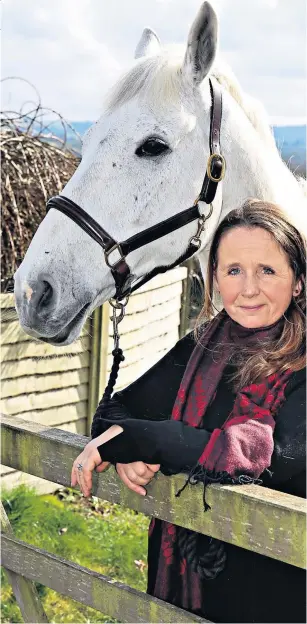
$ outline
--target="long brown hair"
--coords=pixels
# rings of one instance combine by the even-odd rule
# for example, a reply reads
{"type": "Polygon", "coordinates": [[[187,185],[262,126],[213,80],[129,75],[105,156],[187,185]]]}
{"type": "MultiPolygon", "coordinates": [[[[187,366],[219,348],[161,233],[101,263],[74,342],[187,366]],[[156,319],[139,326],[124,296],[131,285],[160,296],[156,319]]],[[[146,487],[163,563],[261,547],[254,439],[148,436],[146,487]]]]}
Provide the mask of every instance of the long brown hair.
{"type": "Polygon", "coordinates": [[[249,199],[238,209],[233,210],[222,220],[217,229],[211,244],[205,286],[205,293],[204,304],[196,325],[196,334],[205,321],[209,321],[216,315],[216,309],[213,302],[214,286],[214,274],[217,266],[218,250],[222,237],[230,230],[238,227],[261,228],[267,231],[284,251],[294,275],[294,281],[300,279],[302,284],[302,291],[297,297],[293,297],[289,306],[284,315],[284,325],[279,339],[273,343],[263,345],[263,349],[259,353],[259,344],[257,352],[246,348],[241,354],[241,361],[235,379],[237,388],[262,379],[275,372],[290,369],[294,371],[305,367],[306,341],[306,324],[305,320],[306,304],[306,242],[303,236],[288,220],[280,207],[275,204],[255,199],[249,199]]]}

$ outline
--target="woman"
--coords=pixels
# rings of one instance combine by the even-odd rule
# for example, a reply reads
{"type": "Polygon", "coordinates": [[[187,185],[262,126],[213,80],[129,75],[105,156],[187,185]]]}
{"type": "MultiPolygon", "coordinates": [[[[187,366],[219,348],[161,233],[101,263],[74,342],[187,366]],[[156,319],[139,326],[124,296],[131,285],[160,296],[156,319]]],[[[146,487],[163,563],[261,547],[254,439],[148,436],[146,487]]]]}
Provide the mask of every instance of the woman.
{"type": "MultiPolygon", "coordinates": [[[[288,222],[277,205],[250,199],[238,210],[232,211],[220,224],[213,239],[210,251],[203,311],[198,329],[196,346],[192,335],[187,335],[159,362],[131,386],[116,394],[109,403],[101,402],[92,424],[93,439],[75,461],[72,470],[72,485],[78,484],[86,496],[91,492],[91,470],[103,471],[107,462],[113,462],[120,478],[130,489],[145,495],[144,487],[159,469],[166,475],[187,470],[196,482],[240,483],[260,479],[264,486],[304,497],[305,485],[305,396],[306,390],[305,355],[305,244],[299,232],[288,222]],[[219,294],[223,307],[216,317],[212,301],[214,292],[219,294]]],[[[302,570],[153,518],[149,530],[148,593],[216,622],[305,622],[305,576],[302,570]]]]}

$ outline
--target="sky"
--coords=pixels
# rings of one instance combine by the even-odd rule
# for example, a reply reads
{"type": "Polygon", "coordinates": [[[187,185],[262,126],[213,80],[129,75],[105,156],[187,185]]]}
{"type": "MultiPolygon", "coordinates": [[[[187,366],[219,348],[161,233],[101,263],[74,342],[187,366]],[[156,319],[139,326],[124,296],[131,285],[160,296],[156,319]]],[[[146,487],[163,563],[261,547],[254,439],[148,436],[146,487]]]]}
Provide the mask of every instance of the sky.
{"type": "MultiPolygon", "coordinates": [[[[2,78],[16,76],[30,81],[39,92],[43,105],[54,109],[70,120],[94,120],[98,118],[106,91],[133,60],[135,49],[144,27],[148,26],[155,30],[163,43],[186,43],[189,29],[201,4],[201,0],[2,0],[2,78]]],[[[220,29],[220,55],[231,67],[244,90],[262,101],[270,117],[271,123],[282,125],[306,123],[306,0],[211,0],[219,15],[220,29]]],[[[2,109],[19,109],[22,104],[35,100],[35,92],[24,81],[5,81],[2,86],[2,109]]]]}

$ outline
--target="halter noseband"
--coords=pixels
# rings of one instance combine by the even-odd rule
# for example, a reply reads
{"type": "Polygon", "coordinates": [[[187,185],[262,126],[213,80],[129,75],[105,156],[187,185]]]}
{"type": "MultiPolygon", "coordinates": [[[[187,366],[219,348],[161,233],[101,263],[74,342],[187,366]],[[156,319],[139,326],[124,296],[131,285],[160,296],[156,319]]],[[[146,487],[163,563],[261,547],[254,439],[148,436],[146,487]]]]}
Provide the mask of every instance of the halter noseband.
{"type": "Polygon", "coordinates": [[[213,84],[210,78],[209,82],[212,102],[211,109],[210,138],[210,154],[201,191],[193,206],[155,225],[144,230],[124,241],[118,242],[109,235],[104,228],[77,204],[63,195],[50,198],[47,204],[47,212],[52,208],[57,209],[71,219],[78,225],[94,240],[103,248],[106,263],[111,270],[115,282],[116,290],[115,299],[119,301],[133,292],[157,274],[166,272],[190,258],[199,248],[201,244],[200,235],[204,229],[205,223],[212,213],[212,205],[216,192],[218,184],[223,178],[225,174],[225,158],[221,155],[220,144],[220,131],[222,115],[222,94],[218,84],[213,84]],[[126,261],[126,255],[188,224],[198,218],[198,231],[190,240],[187,249],[173,264],[166,266],[159,266],[155,268],[132,286],[134,278],[126,261]],[[210,210],[207,216],[201,215],[198,203],[200,201],[210,204],[210,210]]]}

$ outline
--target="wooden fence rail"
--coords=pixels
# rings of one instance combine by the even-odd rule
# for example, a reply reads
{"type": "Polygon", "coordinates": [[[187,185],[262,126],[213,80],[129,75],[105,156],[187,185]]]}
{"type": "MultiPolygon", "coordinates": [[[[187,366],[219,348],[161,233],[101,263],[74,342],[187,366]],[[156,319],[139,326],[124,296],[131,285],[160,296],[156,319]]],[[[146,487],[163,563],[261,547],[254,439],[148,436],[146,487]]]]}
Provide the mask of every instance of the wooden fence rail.
{"type": "MultiPolygon", "coordinates": [[[[144,497],[137,496],[127,489],[118,478],[114,470],[110,469],[102,474],[93,473],[93,495],[199,532],[304,569],[306,558],[305,547],[306,505],[303,499],[257,486],[223,486],[213,485],[208,488],[207,499],[212,509],[204,513],[201,485],[187,487],[180,499],[175,496],[187,477],[180,475],[169,478],[159,474],[148,487],[148,495],[144,497]]],[[[3,565],[14,573],[18,572],[28,579],[38,581],[64,594],[126,622],[175,622],[206,621],[181,610],[117,583],[103,576],[26,544],[7,534],[2,539],[2,549],[3,565]]],[[[6,465],[64,486],[70,486],[71,466],[76,456],[88,441],[87,437],[48,427],[12,416],[3,415],[1,426],[1,461],[6,465]]]]}
{"type": "Polygon", "coordinates": [[[12,571],[51,588],[58,592],[121,621],[128,622],[171,622],[205,622],[207,621],[146,594],[72,562],[66,560],[12,537],[2,536],[2,565],[12,571]]]}

